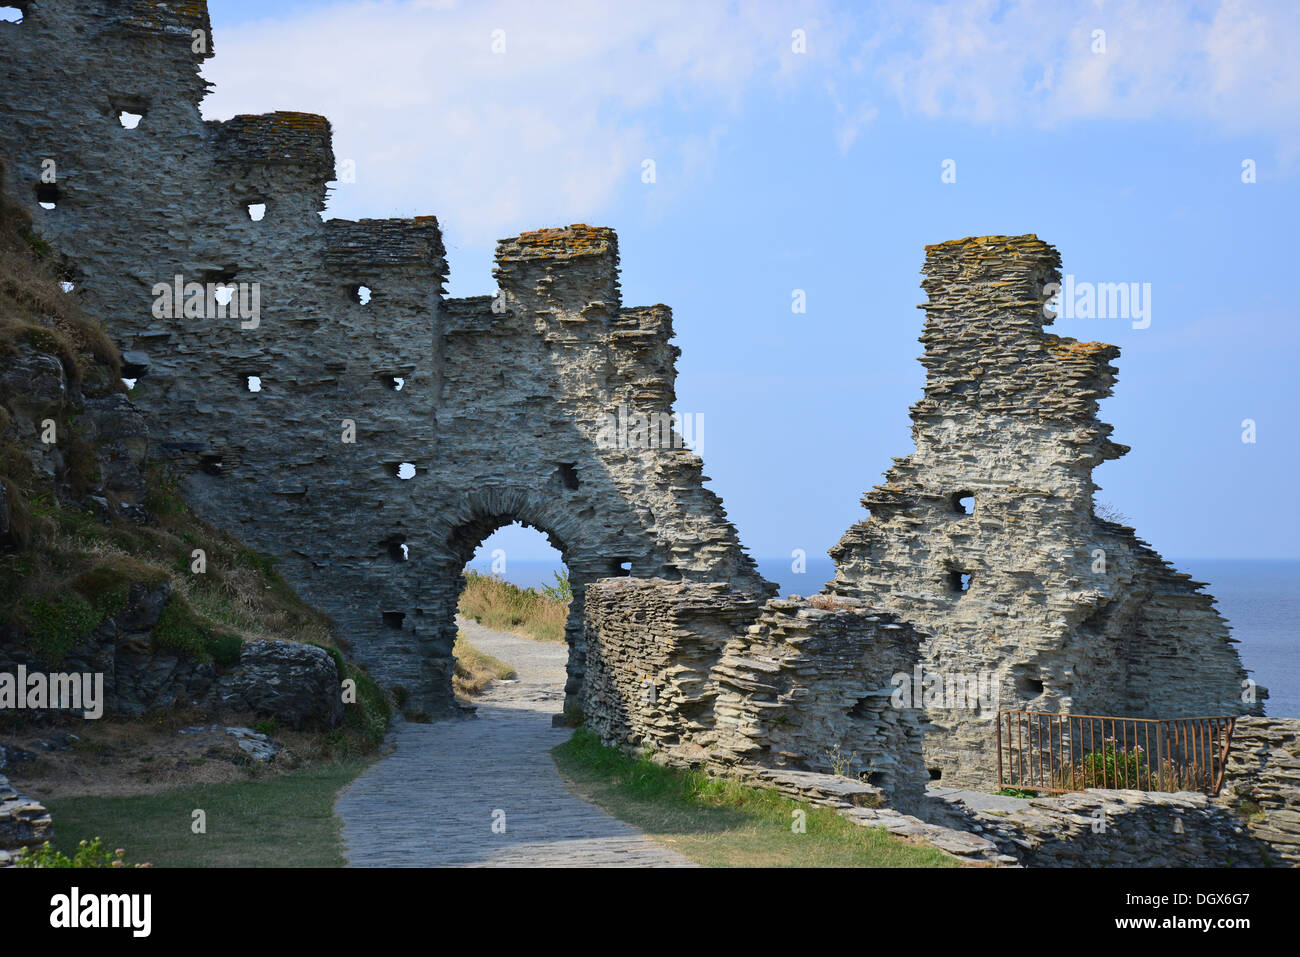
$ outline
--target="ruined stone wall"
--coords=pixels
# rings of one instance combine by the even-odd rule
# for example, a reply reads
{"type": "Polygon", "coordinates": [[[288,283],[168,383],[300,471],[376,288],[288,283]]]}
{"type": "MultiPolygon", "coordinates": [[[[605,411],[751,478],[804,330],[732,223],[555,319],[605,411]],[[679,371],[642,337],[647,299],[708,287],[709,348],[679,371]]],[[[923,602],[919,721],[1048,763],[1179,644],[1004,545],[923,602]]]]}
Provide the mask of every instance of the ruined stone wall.
{"type": "Polygon", "coordinates": [[[13,172],[5,187],[64,258],[88,313],[100,315],[122,348],[153,437],[152,450],[170,459],[196,512],[278,558],[281,571],[306,599],[330,614],[360,660],[383,683],[408,689],[412,710],[434,713],[450,710],[454,617],[462,567],[483,537],[514,520],[539,528],[564,555],[576,591],[570,619],[569,701],[576,704],[586,667],[581,622],[586,584],[609,575],[719,580],[744,593],[770,594],[702,476],[700,459],[670,435],[669,448],[606,448],[598,441],[607,413],[669,413],[675,400],[671,313],[666,306],[624,308],[619,295],[617,241],[612,231],[584,226],[526,233],[497,248],[497,298],[444,299],[445,253],[434,217],[352,222],[320,219],[334,167],[329,123],[322,117],[288,111],[205,123],[198,107],[207,87],[197,71],[215,48],[203,2],[30,0],[22,23],[0,23],[0,150],[13,172]],[[165,314],[158,293],[178,275],[187,281],[245,284],[234,299],[249,306],[256,283],[259,315],[165,314]],[[133,130],[117,120],[122,110],[144,115],[133,130]],[[55,182],[41,182],[53,160],[55,182]]]}
{"type": "MultiPolygon", "coordinates": [[[[890,468],[883,483],[862,498],[871,518],[852,527],[831,551],[838,569],[828,591],[891,613],[925,633],[924,668],[940,675],[990,673],[998,680],[998,705],[1008,708],[1159,718],[1259,712],[1261,704],[1242,701],[1244,670],[1211,597],[1166,563],[1128,528],[1094,516],[1092,468],[1128,450],[1110,440],[1111,427],[1097,422],[1097,405],[1115,383],[1117,347],[1059,337],[1044,332],[1047,285],[1060,280],[1057,250],[1033,236],[992,236],[927,246],[924,279],[926,393],[911,411],[916,451],[890,468]]],[[[926,743],[927,764],[946,784],[989,785],[995,708],[932,708],[926,743]]]]}
{"type": "Polygon", "coordinates": [[[757,769],[835,773],[862,780],[895,806],[908,806],[919,798],[927,778],[921,751],[922,715],[918,710],[892,707],[892,675],[911,670],[918,657],[920,638],[912,629],[851,601],[772,600],[761,606],[751,597],[733,595],[725,584],[625,580],[599,582],[587,591],[588,676],[583,703],[588,725],[608,744],[654,750],[669,762],[753,775],[757,769]]]}
{"type": "Polygon", "coordinates": [[[1276,858],[1293,866],[1300,866],[1300,719],[1245,717],[1235,722],[1220,801],[1233,807],[1246,824],[1254,837],[1269,844],[1276,858]]]}

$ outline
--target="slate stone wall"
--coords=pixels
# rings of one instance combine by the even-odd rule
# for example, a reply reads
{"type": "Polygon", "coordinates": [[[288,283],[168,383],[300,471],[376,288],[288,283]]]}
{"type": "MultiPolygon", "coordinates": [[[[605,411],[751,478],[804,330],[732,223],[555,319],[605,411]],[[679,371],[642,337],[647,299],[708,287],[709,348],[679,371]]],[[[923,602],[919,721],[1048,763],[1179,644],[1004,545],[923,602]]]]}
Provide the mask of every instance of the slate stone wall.
{"type": "Polygon", "coordinates": [[[894,707],[892,675],[911,670],[919,655],[920,636],[909,627],[851,601],[771,600],[760,606],[754,598],[732,595],[725,584],[625,580],[596,582],[587,592],[588,679],[583,704],[588,726],[610,745],[651,750],[672,764],[706,766],[728,773],[752,773],[757,769],[836,773],[864,782],[894,806],[907,807],[920,797],[927,779],[921,749],[924,716],[919,709],[894,707]]]}
{"type": "MultiPolygon", "coordinates": [[[[851,527],[831,552],[838,569],[828,591],[894,614],[924,633],[923,668],[940,676],[990,674],[997,679],[999,707],[1105,715],[1166,718],[1261,713],[1265,688],[1250,688],[1227,625],[1199,584],[1173,569],[1128,527],[1100,519],[1094,513],[1092,468],[1127,451],[1097,419],[1098,401],[1110,393],[1116,377],[1114,346],[1059,337],[1044,331],[1049,284],[1060,281],[1059,256],[1053,247],[1031,236],[971,238],[927,247],[923,281],[925,393],[911,410],[916,451],[896,463],[862,500],[871,517],[851,527]]],[[[994,708],[931,710],[926,763],[945,784],[988,786],[991,779],[994,708]]]]}
{"type": "Polygon", "coordinates": [[[442,294],[448,266],[436,219],[321,220],[334,165],[328,120],[288,111],[204,122],[198,106],[207,89],[198,69],[215,48],[203,2],[31,0],[22,23],[0,23],[0,150],[11,170],[5,189],[34,216],[37,231],[65,256],[86,311],[101,316],[123,350],[153,437],[151,452],[167,456],[182,476],[182,492],[199,514],[278,559],[278,568],[305,599],[330,614],[368,671],[387,686],[407,689],[410,709],[438,715],[455,709],[450,680],[460,572],[483,537],[514,520],[539,528],[563,554],[576,592],[570,619],[569,703],[576,704],[586,670],[581,621],[585,586],[609,575],[724,581],[741,593],[771,594],[702,477],[702,461],[670,432],[665,447],[600,441],[607,415],[669,415],[675,399],[671,312],[666,306],[624,307],[619,294],[617,239],[612,231],[583,225],[531,232],[500,242],[493,295],[450,300],[442,294]],[[168,314],[163,302],[177,275],[185,282],[244,284],[232,299],[249,309],[168,314]],[[122,110],[144,115],[134,130],[118,122],[122,110]]]}
{"type": "Polygon", "coordinates": [[[1300,719],[1245,717],[1235,723],[1220,801],[1233,807],[1244,820],[1253,836],[1269,844],[1278,860],[1293,866],[1300,866],[1300,719]]]}

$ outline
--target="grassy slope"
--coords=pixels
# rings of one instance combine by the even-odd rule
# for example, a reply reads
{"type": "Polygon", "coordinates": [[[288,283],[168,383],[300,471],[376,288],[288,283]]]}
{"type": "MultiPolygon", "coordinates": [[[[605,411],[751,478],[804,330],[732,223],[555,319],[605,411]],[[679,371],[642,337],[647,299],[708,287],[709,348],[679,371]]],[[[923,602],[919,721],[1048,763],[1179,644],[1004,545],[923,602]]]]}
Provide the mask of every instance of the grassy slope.
{"type": "Polygon", "coordinates": [[[128,862],[180,867],[291,866],[332,867],[345,865],[333,805],[337,792],[365,768],[365,762],[348,760],[321,764],[280,776],[259,780],[179,788],[152,795],[109,798],[89,797],[54,800],[46,803],[57,826],[56,848],[71,856],[79,840],[100,837],[108,848],[126,848],[128,862]],[[206,834],[194,834],[191,829],[194,809],[206,811],[206,834]]]}
{"type": "Polygon", "coordinates": [[[466,583],[460,599],[459,610],[460,614],[494,630],[511,633],[538,640],[561,642],[564,638],[564,630],[568,612],[568,604],[532,588],[523,589],[503,579],[478,573],[471,570],[465,573],[466,583]]]}
{"type": "MultiPolygon", "coordinates": [[[[71,417],[61,417],[57,428],[66,466],[53,484],[35,470],[24,442],[9,430],[12,419],[0,396],[0,482],[4,483],[11,531],[9,543],[0,542],[0,638],[21,644],[53,666],[94,627],[124,607],[130,584],[171,581],[173,595],[154,634],[154,645],[205,659],[230,660],[244,640],[268,638],[318,643],[332,652],[344,675],[357,681],[359,702],[346,706],[344,727],[319,736],[321,762],[286,774],[230,783],[188,786],[151,795],[121,798],[68,798],[51,801],[59,847],[70,854],[80,839],[101,835],[112,847],[126,846],[130,860],[170,864],[341,864],[337,822],[331,809],[335,793],[365,766],[357,756],[374,751],[387,727],[390,707],[384,694],[364,672],[343,658],[344,643],[334,635],[328,618],[302,601],[275,571],[272,560],[197,518],[176,492],[174,479],[160,462],[146,470],[148,524],[138,525],[93,513],[81,504],[96,486],[98,462],[71,417]],[[208,834],[190,835],[190,813],[196,806],[208,810],[208,834]],[[196,547],[206,552],[206,571],[200,575],[190,567],[196,547]]],[[[32,229],[30,218],[0,198],[0,364],[25,345],[59,357],[68,381],[91,397],[122,391],[118,350],[103,325],[82,313],[76,293],[63,292],[59,257],[32,229]]]]}
{"type": "Polygon", "coordinates": [[[700,864],[718,867],[954,867],[962,864],[930,846],[910,843],[889,835],[884,829],[857,826],[829,809],[810,807],[768,790],[750,788],[704,774],[666,768],[601,745],[593,733],[579,728],[570,740],[552,751],[558,768],[577,793],[700,864]],[[806,810],[806,833],[793,833],[794,811],[806,810]]]}

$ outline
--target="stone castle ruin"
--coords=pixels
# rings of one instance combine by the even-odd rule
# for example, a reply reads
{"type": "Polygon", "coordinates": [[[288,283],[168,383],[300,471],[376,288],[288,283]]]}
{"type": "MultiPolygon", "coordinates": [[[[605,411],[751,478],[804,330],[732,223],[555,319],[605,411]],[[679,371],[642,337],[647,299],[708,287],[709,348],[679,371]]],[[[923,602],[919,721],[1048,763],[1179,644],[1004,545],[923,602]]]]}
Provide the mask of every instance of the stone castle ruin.
{"type": "Polygon", "coordinates": [[[989,677],[996,692],[992,710],[950,701],[928,711],[927,762],[933,776],[952,783],[981,783],[993,762],[993,708],[1166,718],[1261,713],[1265,689],[1251,687],[1224,622],[1199,584],[1174,570],[1128,527],[1095,516],[1092,468],[1127,451],[1096,418],[1098,401],[1111,393],[1119,348],[1046,334],[1045,288],[1060,281],[1058,252],[1033,236],[992,236],[928,246],[925,267],[925,396],[911,408],[916,452],[897,462],[862,500],[871,517],[849,529],[831,552],[838,570],[827,591],[896,615],[924,631],[923,669],[948,684],[954,676],[989,677]]]}
{"type": "Polygon", "coordinates": [[[498,244],[495,295],[447,299],[445,253],[436,219],[321,220],[335,163],[326,119],[293,111],[204,122],[201,62],[214,52],[205,2],[28,0],[21,23],[0,23],[0,153],[10,168],[4,185],[67,262],[74,291],[119,341],[158,455],[171,462],[195,511],[271,555],[303,597],[331,615],[358,659],[386,686],[406,689],[411,711],[451,713],[452,648],[462,569],[484,537],[514,520],[542,530],[562,553],[573,581],[567,699],[608,742],[648,746],[681,763],[811,772],[849,769],[901,802],[919,796],[928,780],[988,784],[992,709],[1006,707],[1143,716],[1260,713],[1241,693],[1246,676],[1212,600],[1124,527],[1094,516],[1092,468],[1125,452],[1096,419],[1097,401],[1111,391],[1117,348],[1045,334],[1045,287],[1059,276],[1056,250],[1032,236],[971,238],[926,249],[925,397],[912,408],[916,446],[863,501],[871,513],[833,548],[837,575],[819,597],[775,599],[704,480],[701,461],[671,428],[676,358],[669,307],[621,304],[616,234],[585,225],[528,232],[498,244]],[[990,708],[898,707],[895,676],[985,674],[997,691],[990,708]],[[635,442],[605,440],[608,421],[633,416],[635,442]]]}
{"type": "Polygon", "coordinates": [[[0,23],[0,152],[12,166],[6,185],[72,267],[75,292],[121,343],[136,402],[149,416],[155,448],[181,472],[185,497],[200,514],[278,558],[281,570],[306,599],[329,614],[379,681],[408,690],[411,710],[433,714],[450,712],[454,616],[464,566],[485,536],[515,521],[540,529],[563,555],[573,583],[568,696],[575,705],[584,672],[582,597],[587,583],[612,575],[726,581],[741,591],[770,594],[680,434],[665,434],[675,397],[671,313],[667,306],[624,307],[619,294],[617,241],[613,231],[582,225],[523,234],[498,246],[495,295],[451,300],[442,294],[447,265],[436,219],[321,220],[335,164],[325,118],[291,111],[205,123],[198,107],[207,89],[197,70],[213,49],[205,2],[32,0],[21,23],[0,23]],[[629,441],[602,441],[601,429],[634,418],[629,441]],[[124,111],[141,117],[133,129],[119,122],[124,111]]]}
{"type": "Polygon", "coordinates": [[[1114,384],[1116,347],[1046,334],[1050,286],[1059,281],[1059,254],[1034,236],[988,236],[928,246],[924,269],[926,393],[912,409],[917,452],[897,463],[863,500],[871,518],[852,527],[831,551],[837,571],[821,596],[765,604],[665,583],[600,583],[588,595],[589,696],[609,739],[641,741],[697,759],[829,771],[852,753],[897,796],[917,793],[927,779],[984,788],[995,780],[994,719],[998,709],[1170,718],[1261,713],[1266,690],[1250,683],[1212,599],[1133,534],[1133,530],[1094,515],[1092,468],[1127,451],[1096,418],[1097,405],[1114,384]],[[635,699],[637,674],[657,674],[667,694],[625,715],[610,705],[635,699]],[[680,700],[690,708],[689,719],[662,713],[680,700]]]}

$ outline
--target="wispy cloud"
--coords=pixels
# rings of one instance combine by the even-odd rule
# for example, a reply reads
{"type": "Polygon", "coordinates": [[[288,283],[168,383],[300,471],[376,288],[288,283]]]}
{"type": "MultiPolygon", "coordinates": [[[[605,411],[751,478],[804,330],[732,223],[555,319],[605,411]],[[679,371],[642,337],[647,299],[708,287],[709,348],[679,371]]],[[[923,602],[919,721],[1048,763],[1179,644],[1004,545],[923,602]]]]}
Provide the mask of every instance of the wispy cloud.
{"type": "Polygon", "coordinates": [[[1300,155],[1300,23],[1292,1],[1194,3],[1153,0],[1078,3],[976,2],[946,2],[917,14],[912,7],[895,9],[871,35],[872,78],[907,110],[932,118],[956,119],[978,124],[1050,126],[1085,118],[1116,119],[1176,118],[1207,121],[1227,135],[1271,135],[1282,158],[1291,163],[1300,155]]]}
{"type": "Polygon", "coordinates": [[[809,0],[802,5],[661,0],[652,3],[388,0],[301,10],[219,31],[206,74],[217,86],[203,108],[209,118],[286,108],[323,112],[334,122],[336,156],[356,162],[357,182],[337,188],[330,210],[351,217],[437,213],[452,245],[479,245],[526,228],[602,218],[623,191],[641,189],[642,160],[655,159],[660,184],[651,206],[664,210],[714,171],[734,116],[749,105],[829,99],[825,148],[854,151],[885,112],[973,124],[1042,129],[1084,119],[1187,119],[1226,135],[1263,136],[1287,164],[1300,158],[1300,24],[1290,3],[1235,0],[1194,4],[1162,0],[1068,3],[1001,2],[883,3],[871,8],[809,0]],[[792,31],[805,32],[807,53],[792,53],[792,31]],[[1105,53],[1095,52],[1094,30],[1105,30],[1105,53]]]}
{"type": "Polygon", "coordinates": [[[643,158],[656,158],[660,169],[706,170],[725,128],[724,117],[738,109],[757,84],[796,82],[802,66],[791,52],[791,31],[814,19],[815,9],[795,14],[781,8],[662,0],[643,5],[577,0],[563,4],[422,2],[344,3],[220,32],[206,74],[217,86],[203,108],[210,118],[287,108],[326,113],[334,123],[336,156],[356,161],[357,183],[340,187],[331,206],[348,215],[399,215],[435,211],[454,241],[477,244],[526,228],[598,218],[618,189],[639,187],[643,158]]]}

